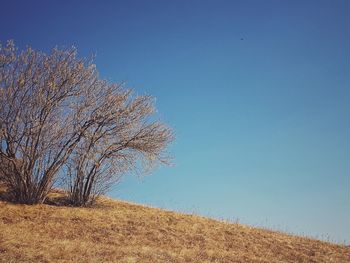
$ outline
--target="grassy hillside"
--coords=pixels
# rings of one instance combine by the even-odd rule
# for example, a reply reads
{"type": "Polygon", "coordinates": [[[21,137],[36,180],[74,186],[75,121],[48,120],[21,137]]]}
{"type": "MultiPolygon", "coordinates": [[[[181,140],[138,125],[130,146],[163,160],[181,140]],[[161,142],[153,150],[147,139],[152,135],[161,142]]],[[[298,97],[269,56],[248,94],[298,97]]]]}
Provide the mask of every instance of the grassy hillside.
{"type": "Polygon", "coordinates": [[[33,206],[13,204],[5,201],[0,201],[0,262],[328,262],[350,262],[350,247],[342,246],[323,242],[250,227],[238,224],[229,224],[197,216],[183,214],[116,201],[104,199],[94,208],[77,208],[52,205],[37,205],[33,206]]]}

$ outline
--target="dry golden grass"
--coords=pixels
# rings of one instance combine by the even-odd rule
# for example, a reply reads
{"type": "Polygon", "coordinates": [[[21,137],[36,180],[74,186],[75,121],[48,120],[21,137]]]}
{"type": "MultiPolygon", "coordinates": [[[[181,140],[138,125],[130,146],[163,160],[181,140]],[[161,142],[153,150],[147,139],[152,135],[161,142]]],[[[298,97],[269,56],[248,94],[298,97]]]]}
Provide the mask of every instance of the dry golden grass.
{"type": "Polygon", "coordinates": [[[187,215],[103,198],[95,208],[79,208],[49,205],[33,205],[33,206],[14,204],[4,201],[0,201],[0,262],[328,262],[350,262],[350,248],[348,247],[251,227],[238,224],[230,224],[192,215],[187,215]]]}

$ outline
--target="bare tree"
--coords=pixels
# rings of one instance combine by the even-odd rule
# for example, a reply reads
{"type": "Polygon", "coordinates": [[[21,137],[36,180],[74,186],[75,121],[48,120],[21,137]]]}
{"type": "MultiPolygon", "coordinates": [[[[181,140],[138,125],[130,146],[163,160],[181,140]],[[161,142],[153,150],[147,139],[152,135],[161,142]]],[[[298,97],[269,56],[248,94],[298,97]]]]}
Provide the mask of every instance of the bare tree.
{"type": "Polygon", "coordinates": [[[35,51],[29,48],[19,53],[14,46],[13,42],[9,41],[6,47],[0,47],[0,141],[0,154],[2,179],[15,200],[24,203],[39,203],[44,201],[53,184],[56,175],[84,134],[84,130],[92,124],[77,119],[77,111],[84,105],[74,106],[76,102],[83,98],[86,92],[93,87],[98,80],[94,66],[76,58],[76,49],[60,50],[54,49],[50,55],[35,51]]]}
{"type": "MultiPolygon", "coordinates": [[[[163,125],[156,122],[147,125],[146,120],[152,112],[143,112],[149,108],[150,98],[146,97],[131,98],[130,91],[123,90],[120,85],[110,84],[100,79],[94,65],[86,60],[77,58],[75,48],[63,50],[55,49],[48,55],[28,48],[20,53],[10,40],[5,47],[0,47],[0,179],[6,186],[14,201],[31,204],[43,202],[59,175],[65,178],[69,176],[70,180],[66,180],[78,185],[84,184],[84,194],[98,193],[123,172],[131,168],[126,166],[135,164],[136,156],[140,153],[149,160],[156,158],[160,161],[166,160],[162,156],[163,151],[172,137],[171,131],[163,125]],[[121,149],[117,150],[117,142],[125,143],[128,137],[121,137],[125,133],[134,134],[139,126],[140,135],[146,128],[150,129],[153,124],[158,135],[163,134],[163,145],[156,141],[149,142],[152,149],[148,151],[135,147],[136,151],[132,158],[126,158],[124,163],[121,149]],[[124,126],[124,133],[119,133],[119,126],[123,118],[129,120],[129,126],[124,126]],[[125,131],[130,126],[129,132],[125,131]]],[[[81,198],[76,190],[71,193],[72,200],[81,198]]],[[[125,149],[131,149],[132,139],[125,149]]],[[[84,197],[85,203],[91,201],[90,195],[89,198],[84,197]]],[[[76,204],[82,204],[81,200],[72,202],[76,204]]]]}
{"type": "Polygon", "coordinates": [[[148,96],[143,96],[133,97],[130,90],[124,90],[120,86],[112,85],[98,89],[94,102],[88,112],[94,113],[89,119],[94,119],[95,123],[86,131],[85,135],[73,152],[72,156],[67,163],[68,183],[71,203],[78,206],[83,206],[88,205],[94,202],[96,197],[106,192],[113,183],[119,180],[122,175],[128,171],[142,172],[144,173],[151,170],[158,163],[162,163],[167,164],[169,160],[168,156],[164,154],[164,149],[173,137],[171,130],[159,121],[152,121],[151,118],[154,112],[153,99],[148,96]]]}

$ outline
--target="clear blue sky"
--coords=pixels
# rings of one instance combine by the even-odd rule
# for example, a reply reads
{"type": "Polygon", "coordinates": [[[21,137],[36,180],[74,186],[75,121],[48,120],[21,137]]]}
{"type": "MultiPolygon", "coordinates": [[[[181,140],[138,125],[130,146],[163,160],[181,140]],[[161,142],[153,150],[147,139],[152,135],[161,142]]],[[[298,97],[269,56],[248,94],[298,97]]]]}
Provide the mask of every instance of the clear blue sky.
{"type": "Polygon", "coordinates": [[[96,55],[96,64],[103,77],[116,82],[125,81],[140,94],[151,94],[157,98],[157,106],[161,118],[174,128],[177,138],[169,150],[175,158],[175,167],[162,168],[142,180],[129,176],[109,194],[114,197],[155,206],[225,219],[238,219],[243,223],[279,229],[299,234],[329,238],[334,241],[350,243],[350,1],[300,1],[130,1],[60,1],[1,1],[0,40],[14,39],[21,48],[27,45],[46,51],[57,45],[61,47],[75,45],[83,56],[96,55]]]}

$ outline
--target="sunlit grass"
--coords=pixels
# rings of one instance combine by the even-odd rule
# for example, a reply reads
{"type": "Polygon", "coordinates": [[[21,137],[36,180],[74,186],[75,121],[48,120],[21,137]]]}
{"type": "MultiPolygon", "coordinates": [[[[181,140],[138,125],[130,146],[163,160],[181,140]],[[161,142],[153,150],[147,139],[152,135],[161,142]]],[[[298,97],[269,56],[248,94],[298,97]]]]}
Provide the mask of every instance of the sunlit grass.
{"type": "MultiPolygon", "coordinates": [[[[198,216],[178,213],[103,198],[93,208],[80,208],[51,205],[25,205],[13,204],[6,201],[0,201],[0,262],[350,262],[350,247],[343,246],[306,238],[293,236],[277,232],[250,227],[236,223],[226,223],[198,216]]],[[[56,198],[61,194],[55,193],[56,198]]]]}

